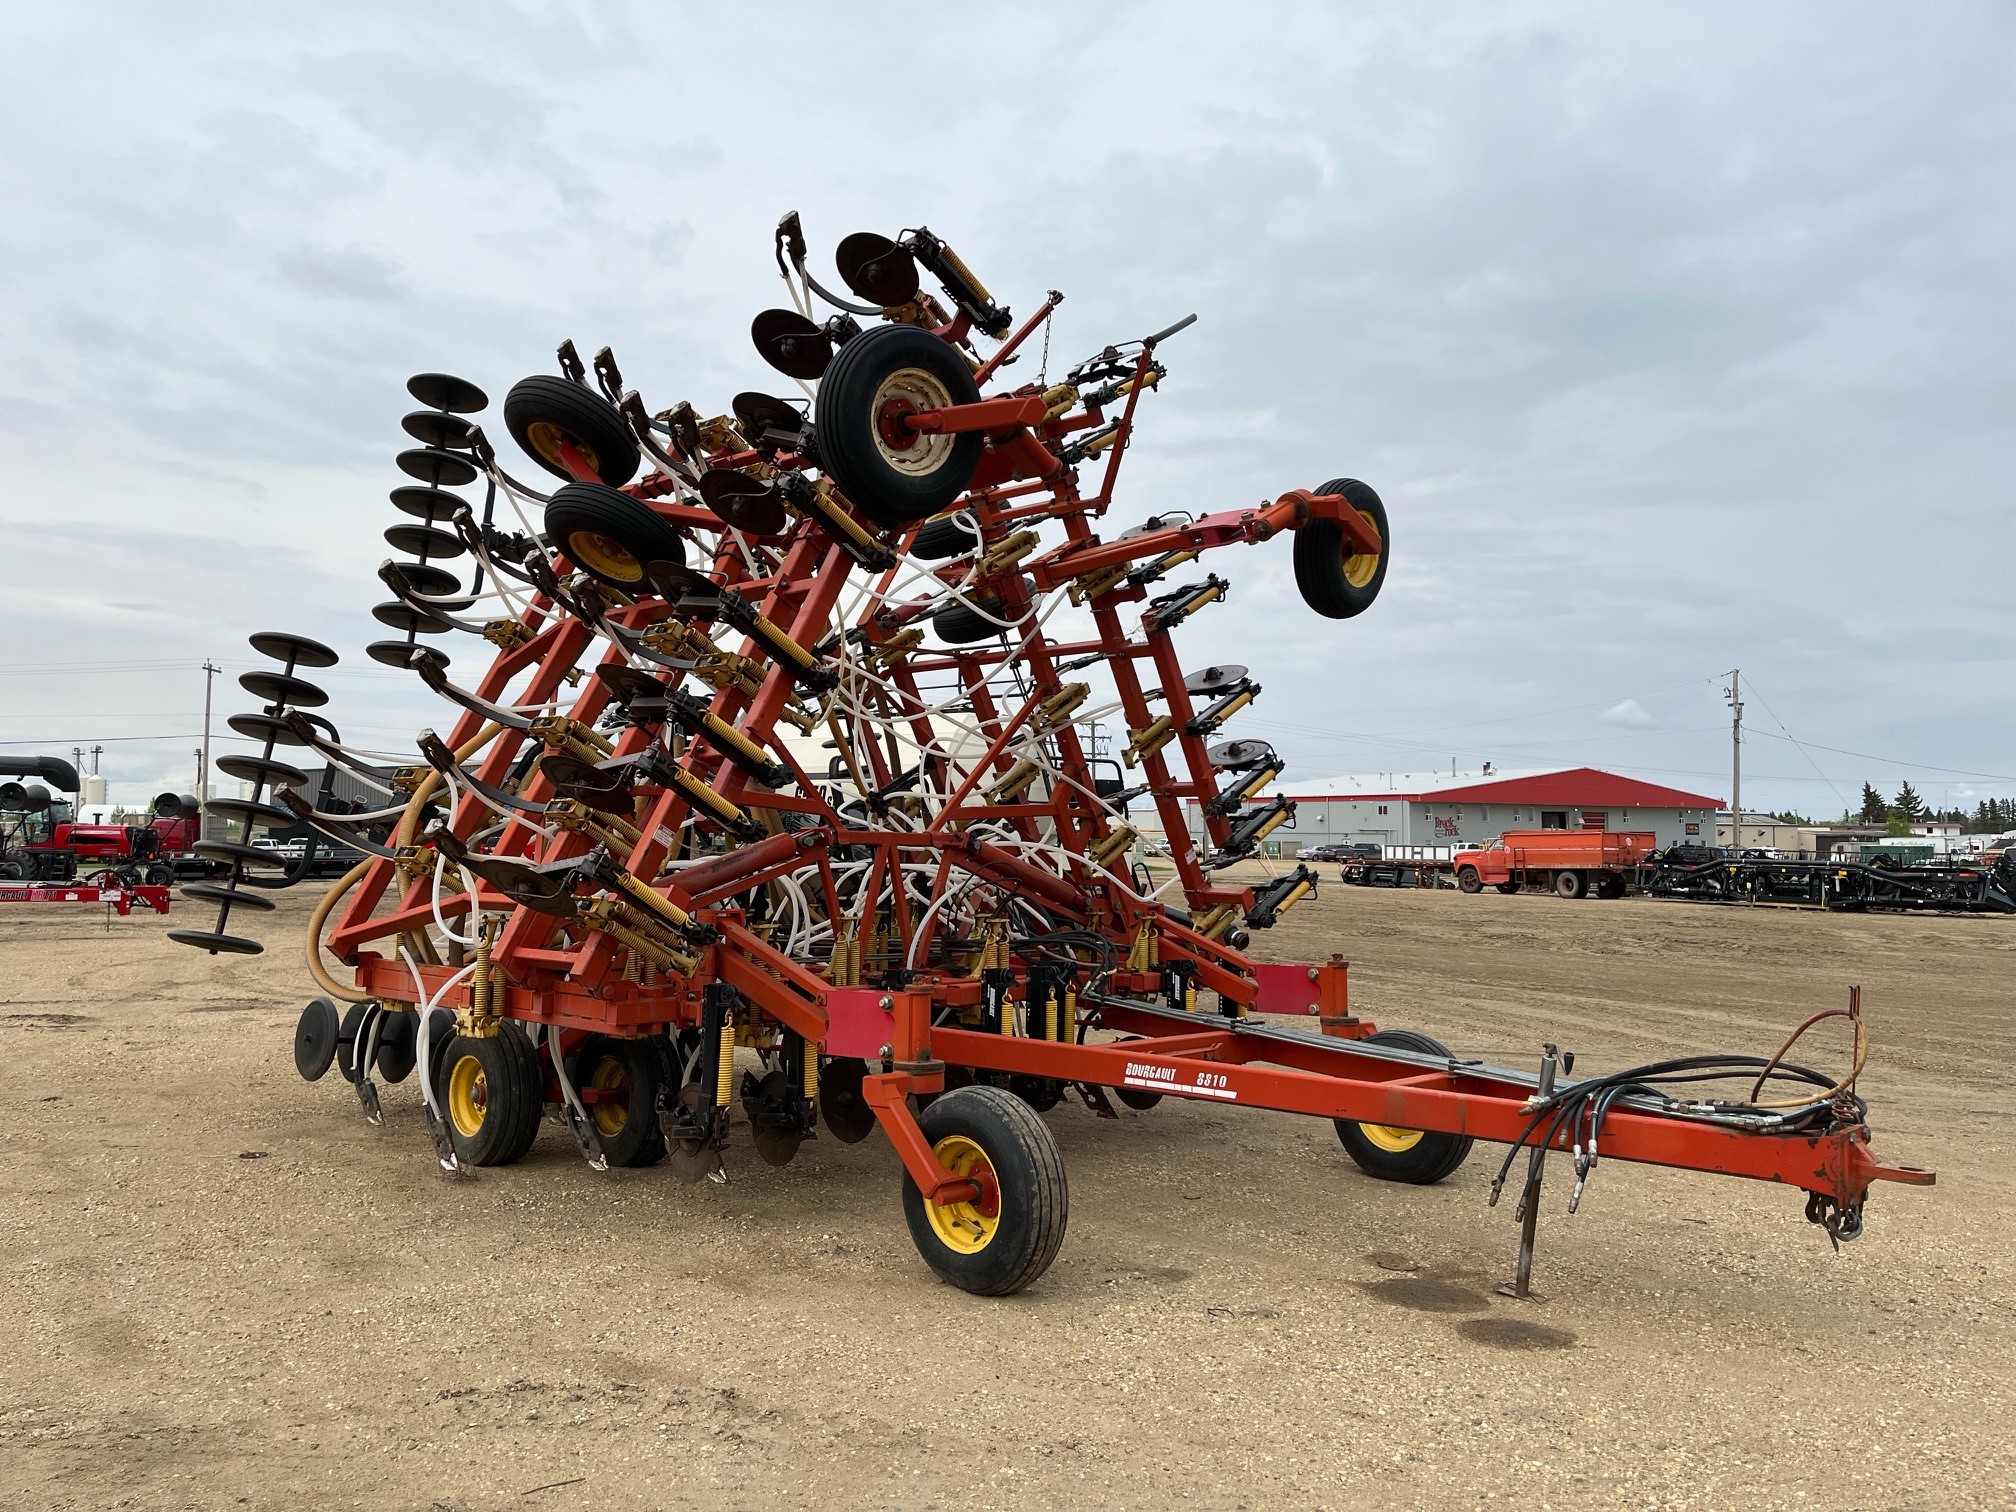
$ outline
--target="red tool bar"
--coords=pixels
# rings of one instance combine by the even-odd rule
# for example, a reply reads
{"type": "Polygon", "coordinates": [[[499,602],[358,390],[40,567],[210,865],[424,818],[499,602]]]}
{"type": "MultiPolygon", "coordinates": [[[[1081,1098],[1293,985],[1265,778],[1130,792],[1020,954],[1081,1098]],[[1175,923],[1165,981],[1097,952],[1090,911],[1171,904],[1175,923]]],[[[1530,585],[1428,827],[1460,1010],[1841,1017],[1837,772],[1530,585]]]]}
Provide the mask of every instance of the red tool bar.
{"type": "Polygon", "coordinates": [[[917,434],[926,435],[1000,431],[1018,427],[1032,427],[1041,423],[1048,409],[1040,395],[1018,396],[1013,395],[967,404],[909,413],[902,416],[902,424],[917,434]]]}
{"type": "MultiPolygon", "coordinates": [[[[931,1051],[949,1064],[1160,1093],[1350,1121],[1458,1134],[1508,1144],[1519,1140],[1530,1119],[1531,1086],[1466,1074],[1438,1076],[1441,1087],[1422,1084],[1420,1068],[1351,1052],[1353,1041],[1339,1040],[1332,1053],[1338,1069],[1325,1073],[1244,1061],[1160,1053],[1151,1039],[1104,1045],[1064,1045],[1046,1041],[939,1027],[931,1029],[931,1051]]],[[[1866,1131],[1859,1126],[1828,1133],[1771,1135],[1619,1108],[1613,1108],[1603,1128],[1601,1154],[1608,1158],[1781,1182],[1858,1203],[1872,1179],[1932,1185],[1932,1173],[1877,1164],[1866,1152],[1866,1131]]],[[[1258,1056],[1273,1048],[1267,1041],[1237,1039],[1237,1048],[1258,1056]]],[[[1555,1146],[1566,1149],[1573,1140],[1564,1129],[1555,1146]]]]}

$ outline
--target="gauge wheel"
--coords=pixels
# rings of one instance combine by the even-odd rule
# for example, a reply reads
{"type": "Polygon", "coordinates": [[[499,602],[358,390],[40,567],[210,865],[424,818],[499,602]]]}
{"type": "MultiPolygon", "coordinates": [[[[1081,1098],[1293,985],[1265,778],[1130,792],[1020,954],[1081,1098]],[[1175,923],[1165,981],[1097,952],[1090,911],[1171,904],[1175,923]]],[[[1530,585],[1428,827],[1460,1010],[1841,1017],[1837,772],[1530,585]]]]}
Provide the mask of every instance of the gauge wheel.
{"type": "Polygon", "coordinates": [[[992,1086],[970,1085],[937,1097],[919,1114],[919,1125],[939,1164],[954,1175],[972,1180],[978,1190],[969,1199],[942,1205],[930,1203],[905,1172],[902,1194],[906,1223],[919,1253],[940,1278],[969,1293],[1001,1297],[1021,1290],[1043,1274],[1060,1250],[1068,1220],[1068,1191],[1062,1157],[1048,1129],[1034,1111],[1010,1093],[992,1086]]]}
{"type": "Polygon", "coordinates": [[[625,420],[605,398],[563,377],[536,374],[515,384],[504,401],[503,414],[506,427],[519,446],[545,470],[561,478],[580,481],[565,461],[563,448],[571,448],[605,484],[615,488],[631,480],[640,465],[640,452],[625,420]]]}
{"type": "Polygon", "coordinates": [[[647,568],[658,562],[685,563],[685,538],[646,503],[605,485],[574,483],[557,490],[545,509],[544,526],[551,544],[585,573],[628,594],[648,591],[647,568]]]}
{"type": "MultiPolygon", "coordinates": [[[[1469,1155],[1474,1141],[1464,1136],[1337,1119],[1333,1120],[1339,1139],[1348,1155],[1366,1174],[1381,1180],[1420,1185],[1435,1184],[1454,1172],[1469,1155]]],[[[1381,1030],[1368,1037],[1368,1042],[1446,1058],[1452,1052],[1426,1035],[1404,1030],[1381,1030]]]]}
{"type": "Polygon", "coordinates": [[[659,1163],[668,1151],[657,1117],[657,1101],[667,1061],[656,1045],[648,1040],[597,1035],[586,1040],[572,1058],[571,1076],[610,1165],[639,1168],[659,1163]]]}
{"type": "Polygon", "coordinates": [[[1358,552],[1346,538],[1341,524],[1334,520],[1314,520],[1295,533],[1294,568],[1299,591],[1309,607],[1325,617],[1342,619],[1356,616],[1369,608],[1380,592],[1388,566],[1390,535],[1386,512],[1377,492],[1358,480],[1341,478],[1328,481],[1314,492],[1325,495],[1341,494],[1377,534],[1382,547],[1375,553],[1358,552]]]}
{"type": "Polygon", "coordinates": [[[904,424],[908,415],[978,402],[980,394],[965,359],[953,345],[919,326],[885,325],[865,332],[844,344],[821,379],[816,404],[816,427],[823,468],[842,492],[877,524],[890,530],[942,513],[967,489],[985,444],[979,432],[919,435],[904,424]]]}
{"type": "Polygon", "coordinates": [[[1518,881],[1513,880],[1493,885],[1496,891],[1504,895],[1514,895],[1520,891],[1521,885],[1518,881]]]}
{"type": "Polygon", "coordinates": [[[441,1059],[438,1094],[458,1157],[474,1166],[506,1165],[522,1157],[535,1137],[543,1105],[529,1046],[522,1033],[507,1025],[491,1037],[455,1036],[441,1059]]]}

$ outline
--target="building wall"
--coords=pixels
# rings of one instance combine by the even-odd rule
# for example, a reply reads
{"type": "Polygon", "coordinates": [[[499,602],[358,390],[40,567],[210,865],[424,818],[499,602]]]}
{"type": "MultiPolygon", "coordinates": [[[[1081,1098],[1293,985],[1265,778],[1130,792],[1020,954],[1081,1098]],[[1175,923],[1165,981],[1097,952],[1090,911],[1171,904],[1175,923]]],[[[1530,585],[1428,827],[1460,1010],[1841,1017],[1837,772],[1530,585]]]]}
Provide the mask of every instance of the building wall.
{"type": "MultiPolygon", "coordinates": [[[[1298,799],[1294,819],[1271,836],[1285,855],[1316,845],[1368,841],[1390,847],[1469,846],[1482,844],[1509,830],[1548,828],[1549,816],[1561,816],[1563,828],[1578,829],[1600,813],[1602,826],[1612,831],[1650,831],[1659,845],[1712,842],[1714,817],[1711,811],[1645,808],[1598,810],[1573,807],[1541,809],[1530,805],[1460,803],[1432,798],[1412,803],[1399,799],[1303,799],[1298,799]]],[[[1188,809],[1192,836],[1201,835],[1201,824],[1194,805],[1188,809]]]]}

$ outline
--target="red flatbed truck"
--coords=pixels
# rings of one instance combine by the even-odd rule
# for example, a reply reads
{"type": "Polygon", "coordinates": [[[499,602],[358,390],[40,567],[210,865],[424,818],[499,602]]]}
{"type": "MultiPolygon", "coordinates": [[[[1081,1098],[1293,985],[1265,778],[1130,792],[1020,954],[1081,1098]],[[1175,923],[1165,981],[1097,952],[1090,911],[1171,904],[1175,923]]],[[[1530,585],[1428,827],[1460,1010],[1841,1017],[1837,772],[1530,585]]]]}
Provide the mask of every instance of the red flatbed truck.
{"type": "Polygon", "coordinates": [[[1480,849],[1458,851],[1451,861],[1460,890],[1474,894],[1489,884],[1502,893],[1516,893],[1523,887],[1549,887],[1565,898],[1580,898],[1593,891],[1600,898],[1621,897],[1638,864],[1656,848],[1656,838],[1651,832],[1615,832],[1592,830],[1508,831],[1480,849]]]}

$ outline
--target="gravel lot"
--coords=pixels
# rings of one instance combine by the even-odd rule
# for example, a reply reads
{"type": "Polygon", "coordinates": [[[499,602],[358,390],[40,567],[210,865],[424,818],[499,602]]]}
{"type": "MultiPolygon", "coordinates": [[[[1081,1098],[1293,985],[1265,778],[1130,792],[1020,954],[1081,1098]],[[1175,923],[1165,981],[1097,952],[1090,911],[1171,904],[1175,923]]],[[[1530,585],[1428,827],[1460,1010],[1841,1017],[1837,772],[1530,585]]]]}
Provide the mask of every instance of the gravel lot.
{"type": "MultiPolygon", "coordinates": [[[[1279,960],[1349,956],[1359,1012],[1525,1065],[1549,1037],[1578,1052],[1584,1072],[1680,1051],[1770,1050],[1797,1019],[1863,983],[1876,1054],[1865,1082],[1882,1155],[1939,1169],[1936,1189],[1877,1188],[1866,1239],[1835,1254],[1784,1188],[1606,1164],[1574,1218],[1553,1180],[1541,1225],[1537,1304],[1493,1297],[1516,1252],[1509,1206],[1486,1210],[1486,1150],[1438,1188],[1394,1188],[1360,1176],[1323,1122],[1179,1102],[1102,1123],[1073,1101],[1049,1116],[1071,1171],[1075,1214],[1061,1260],[1031,1291],[1001,1302],[938,1285],[909,1247],[887,1143],[816,1141],[780,1171],[731,1146],[729,1185],[680,1186],[662,1170],[594,1174],[551,1127],[522,1165],[452,1185],[432,1170],[413,1082],[387,1091],[387,1128],[367,1128],[341,1083],[302,1084],[291,1067],[291,1024],[309,988],[296,951],[309,897],[245,922],[275,947],[256,961],[209,958],[165,943],[167,921],[25,905],[0,911],[0,1331],[0,1502],[19,1507],[508,1507],[1137,1505],[1395,1507],[1985,1507],[2016,1499],[2011,1121],[2016,934],[2011,920],[1916,918],[1327,888],[1260,943],[1279,960]]],[[[1844,1035],[1808,1058],[1840,1061],[1844,1035]]]]}

